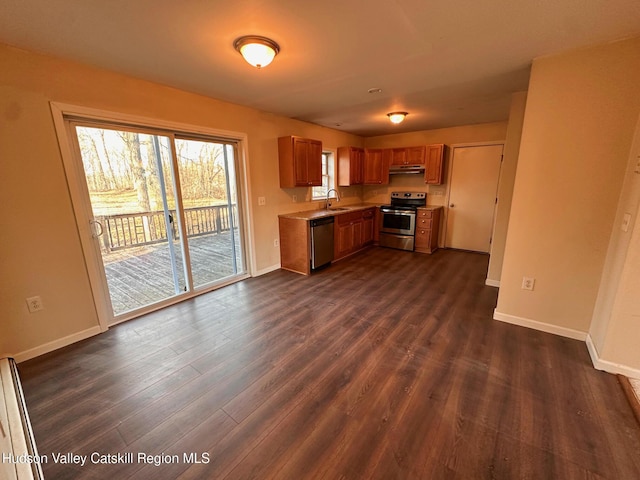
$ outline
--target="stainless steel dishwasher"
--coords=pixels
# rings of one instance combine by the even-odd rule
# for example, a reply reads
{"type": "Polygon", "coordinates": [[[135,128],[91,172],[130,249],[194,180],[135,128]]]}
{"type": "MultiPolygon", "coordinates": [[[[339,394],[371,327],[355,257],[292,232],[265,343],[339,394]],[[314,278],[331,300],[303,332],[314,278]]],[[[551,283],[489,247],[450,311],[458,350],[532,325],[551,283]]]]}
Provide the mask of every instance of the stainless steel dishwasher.
{"type": "Polygon", "coordinates": [[[334,257],[334,217],[326,217],[310,221],[311,235],[311,270],[316,269],[330,263],[334,257]]]}

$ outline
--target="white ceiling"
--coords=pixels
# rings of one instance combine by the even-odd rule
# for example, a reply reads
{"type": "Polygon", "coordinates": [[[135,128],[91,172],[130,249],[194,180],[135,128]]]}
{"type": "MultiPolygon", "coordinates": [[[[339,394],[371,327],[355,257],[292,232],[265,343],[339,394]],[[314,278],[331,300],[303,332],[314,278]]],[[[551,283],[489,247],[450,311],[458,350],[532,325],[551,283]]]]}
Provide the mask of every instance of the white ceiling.
{"type": "Polygon", "coordinates": [[[507,120],[511,92],[526,90],[532,58],[640,34],[640,0],[225,0],[0,0],[0,42],[58,56],[228,101],[365,136],[507,120]],[[237,37],[249,34],[264,35],[278,42],[282,50],[271,65],[259,71],[245,63],[231,45],[237,37]],[[404,123],[396,127],[389,123],[385,114],[396,109],[411,112],[404,123]],[[370,88],[382,88],[382,93],[367,93],[370,88]]]}

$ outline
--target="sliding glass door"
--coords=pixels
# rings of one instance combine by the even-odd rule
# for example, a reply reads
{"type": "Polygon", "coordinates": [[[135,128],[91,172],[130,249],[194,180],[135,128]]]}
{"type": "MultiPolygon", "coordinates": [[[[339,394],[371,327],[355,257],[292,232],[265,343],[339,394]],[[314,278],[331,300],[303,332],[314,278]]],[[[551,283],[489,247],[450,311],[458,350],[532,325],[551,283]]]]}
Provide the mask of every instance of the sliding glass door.
{"type": "Polygon", "coordinates": [[[235,154],[233,145],[218,142],[183,138],[176,138],[175,142],[184,208],[184,214],[191,260],[193,284],[196,289],[244,270],[242,251],[238,227],[239,223],[237,189],[237,181],[235,171],[235,154]]]}
{"type": "Polygon", "coordinates": [[[236,172],[236,143],[230,141],[131,127],[122,127],[75,120],[68,123],[75,140],[92,214],[90,221],[94,248],[102,266],[102,279],[108,292],[112,313],[111,323],[129,318],[175,298],[211,288],[245,273],[244,257],[236,172]]]}

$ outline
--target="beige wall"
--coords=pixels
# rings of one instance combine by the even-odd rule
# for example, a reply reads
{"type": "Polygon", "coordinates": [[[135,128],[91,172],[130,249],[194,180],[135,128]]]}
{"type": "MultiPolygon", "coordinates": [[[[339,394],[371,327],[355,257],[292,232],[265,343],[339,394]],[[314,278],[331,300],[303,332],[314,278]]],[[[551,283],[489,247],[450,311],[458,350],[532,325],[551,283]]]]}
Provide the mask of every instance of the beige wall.
{"type": "Polygon", "coordinates": [[[518,323],[535,322],[539,326],[567,334],[586,335],[590,325],[634,131],[640,108],[640,37],[535,60],[532,68],[515,184],[496,317],[518,323]],[[523,275],[536,278],[535,290],[531,292],[520,289],[523,275]]]}
{"type": "Polygon", "coordinates": [[[639,223],[640,207],[640,117],[637,123],[633,145],[630,153],[624,182],[612,233],[598,296],[589,333],[592,342],[591,346],[596,366],[603,369],[640,378],[640,294],[640,227],[639,223]],[[626,232],[622,228],[624,215],[629,215],[630,223],[626,232]],[[624,369],[635,369],[632,373],[624,369]]]}
{"type": "Polygon", "coordinates": [[[0,325],[0,353],[15,354],[97,329],[98,323],[49,105],[52,101],[238,132],[247,133],[256,271],[279,266],[279,251],[272,241],[278,237],[277,214],[287,210],[299,210],[310,207],[292,204],[291,191],[295,190],[302,200],[310,189],[280,190],[278,179],[277,137],[291,134],[320,139],[325,147],[337,148],[342,145],[363,145],[362,138],[310,124],[285,118],[105,71],[0,45],[0,174],[3,227],[0,231],[0,304],[3,310],[0,325]],[[32,314],[27,311],[25,297],[41,295],[46,310],[32,314]],[[266,196],[266,206],[257,206],[257,196],[266,196]]]}
{"type": "Polygon", "coordinates": [[[503,153],[503,161],[501,166],[498,190],[498,203],[496,208],[488,272],[487,277],[487,283],[499,287],[504,256],[504,251],[509,222],[515,177],[516,173],[526,102],[527,92],[516,92],[512,96],[508,126],[503,153]]]}

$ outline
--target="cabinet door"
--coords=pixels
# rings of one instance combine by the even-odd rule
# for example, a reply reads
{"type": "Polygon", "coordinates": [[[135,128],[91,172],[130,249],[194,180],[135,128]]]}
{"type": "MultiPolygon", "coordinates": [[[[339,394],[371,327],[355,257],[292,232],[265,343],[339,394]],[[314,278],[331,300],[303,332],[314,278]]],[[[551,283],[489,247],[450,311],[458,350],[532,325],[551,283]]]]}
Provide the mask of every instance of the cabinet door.
{"type": "Polygon", "coordinates": [[[358,149],[354,149],[354,162],[352,166],[352,175],[354,179],[354,184],[363,184],[364,155],[364,149],[360,148],[356,148],[358,149]]]}
{"type": "Polygon", "coordinates": [[[307,160],[308,142],[306,139],[298,138],[293,138],[293,158],[295,181],[296,186],[307,185],[308,181],[308,164],[307,160]]]}
{"type": "Polygon", "coordinates": [[[338,186],[348,186],[362,184],[363,174],[364,149],[353,147],[338,147],[338,186]]]}
{"type": "Polygon", "coordinates": [[[387,181],[384,181],[384,166],[383,149],[367,149],[365,152],[363,174],[364,172],[363,184],[377,184],[388,183],[388,174],[387,177],[387,181]]]}
{"type": "Polygon", "coordinates": [[[392,155],[391,164],[394,165],[402,165],[407,164],[407,149],[405,148],[393,148],[392,151],[392,155]]]}
{"type": "Polygon", "coordinates": [[[342,258],[350,253],[353,249],[353,225],[350,221],[346,223],[336,223],[335,226],[334,242],[335,240],[334,251],[334,255],[336,259],[342,258]]]}
{"type": "Polygon", "coordinates": [[[363,228],[363,221],[362,217],[357,218],[359,219],[354,220],[353,225],[353,251],[359,250],[363,245],[363,236],[362,232],[363,228]]]}
{"type": "Polygon", "coordinates": [[[306,158],[307,170],[307,184],[313,186],[322,186],[322,143],[315,140],[308,140],[307,154],[306,158]]]}
{"type": "Polygon", "coordinates": [[[370,244],[374,242],[375,209],[368,209],[363,212],[362,233],[362,245],[365,246],[370,244]]]}
{"type": "Polygon", "coordinates": [[[425,184],[443,184],[444,166],[444,144],[427,145],[425,176],[425,184]]]}
{"type": "Polygon", "coordinates": [[[407,163],[412,165],[417,164],[425,164],[426,146],[419,146],[417,147],[411,147],[407,148],[407,163]]]}

